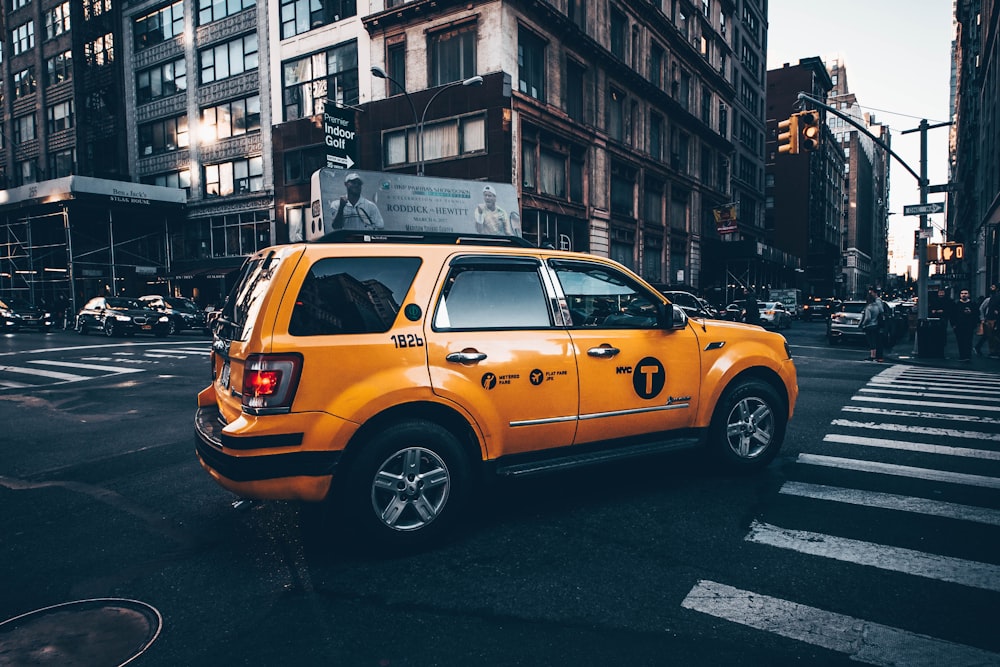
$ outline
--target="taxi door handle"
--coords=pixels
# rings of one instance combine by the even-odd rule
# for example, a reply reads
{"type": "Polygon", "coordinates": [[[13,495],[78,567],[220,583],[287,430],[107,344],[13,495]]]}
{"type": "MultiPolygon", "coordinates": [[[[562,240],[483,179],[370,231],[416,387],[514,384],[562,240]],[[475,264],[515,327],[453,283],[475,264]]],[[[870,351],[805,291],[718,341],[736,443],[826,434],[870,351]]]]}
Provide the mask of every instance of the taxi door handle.
{"type": "Polygon", "coordinates": [[[588,356],[600,358],[612,358],[620,353],[619,349],[606,344],[600,346],[591,348],[587,352],[588,356]]]}
{"type": "Polygon", "coordinates": [[[467,349],[460,352],[454,352],[450,353],[446,356],[446,360],[449,362],[465,364],[473,364],[484,360],[487,358],[487,354],[472,350],[467,349]]]}

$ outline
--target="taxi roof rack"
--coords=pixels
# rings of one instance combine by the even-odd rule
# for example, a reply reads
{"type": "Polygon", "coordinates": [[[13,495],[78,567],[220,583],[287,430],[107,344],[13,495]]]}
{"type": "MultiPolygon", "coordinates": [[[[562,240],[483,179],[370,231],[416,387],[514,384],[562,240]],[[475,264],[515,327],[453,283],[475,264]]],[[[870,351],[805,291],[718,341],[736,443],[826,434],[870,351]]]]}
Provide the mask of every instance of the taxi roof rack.
{"type": "Polygon", "coordinates": [[[504,246],[534,248],[533,244],[519,236],[464,234],[449,232],[373,231],[357,230],[336,230],[317,239],[312,243],[397,243],[453,245],[475,245],[504,246]]]}

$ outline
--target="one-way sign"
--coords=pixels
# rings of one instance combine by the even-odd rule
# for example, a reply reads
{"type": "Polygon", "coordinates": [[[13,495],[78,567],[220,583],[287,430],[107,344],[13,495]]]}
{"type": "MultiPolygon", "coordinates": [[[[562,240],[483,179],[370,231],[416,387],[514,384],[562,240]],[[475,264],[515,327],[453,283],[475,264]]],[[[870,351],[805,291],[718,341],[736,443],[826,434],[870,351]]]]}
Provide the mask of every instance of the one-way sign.
{"type": "Polygon", "coordinates": [[[904,205],[904,216],[930,214],[940,213],[944,212],[944,204],[940,202],[910,205],[904,205]]]}

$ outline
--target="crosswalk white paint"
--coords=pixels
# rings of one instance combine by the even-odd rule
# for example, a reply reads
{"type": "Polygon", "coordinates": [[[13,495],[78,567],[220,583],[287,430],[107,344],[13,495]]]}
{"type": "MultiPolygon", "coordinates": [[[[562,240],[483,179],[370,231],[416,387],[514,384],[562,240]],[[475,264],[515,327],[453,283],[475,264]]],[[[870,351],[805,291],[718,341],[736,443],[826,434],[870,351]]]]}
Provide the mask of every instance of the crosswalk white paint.
{"type": "Polygon", "coordinates": [[[1000,664],[1000,655],[976,648],[953,643],[879,624],[706,580],[700,580],[681,603],[681,607],[850,656],[852,660],[873,665],[921,667],[967,667],[1000,664]]]}
{"type": "Polygon", "coordinates": [[[910,418],[941,421],[960,421],[966,424],[1000,425],[1000,418],[977,415],[960,414],[940,412],[931,412],[912,410],[903,410],[887,408],[880,408],[865,406],[846,405],[840,409],[844,412],[910,418]]]}
{"type": "Polygon", "coordinates": [[[104,371],[110,373],[131,373],[142,372],[143,369],[137,368],[124,368],[116,366],[106,366],[94,364],[87,364],[83,363],[47,360],[30,360],[28,363],[40,365],[48,365],[86,370],[104,371]]]}
{"type": "Polygon", "coordinates": [[[992,477],[932,469],[839,457],[801,453],[797,458],[797,462],[810,465],[841,468],[851,470],[957,484],[965,484],[971,486],[1000,489],[1000,479],[992,477]]]}
{"type": "MultiPolygon", "coordinates": [[[[863,393],[872,393],[896,395],[920,397],[930,397],[939,399],[943,399],[947,398],[961,400],[967,400],[970,395],[950,393],[944,393],[940,390],[936,391],[893,390],[876,388],[864,388],[860,390],[863,393]]],[[[1000,403],[1000,397],[995,398],[983,395],[980,391],[975,394],[977,400],[989,403],[1000,403]]]]}
{"type": "Polygon", "coordinates": [[[957,410],[970,410],[981,411],[1000,412],[1000,406],[979,404],[930,401],[920,401],[909,399],[900,399],[890,398],[883,396],[876,396],[854,395],[851,400],[855,401],[870,402],[874,402],[882,404],[896,404],[914,407],[926,407],[945,408],[957,410]]]}
{"type": "Polygon", "coordinates": [[[989,450],[942,445],[906,441],[841,434],[827,434],[824,438],[824,442],[830,442],[915,452],[991,460],[1000,460],[1000,452],[989,450]]]}
{"type": "Polygon", "coordinates": [[[37,368],[15,366],[1,365],[0,372],[28,375],[47,378],[64,381],[76,381],[88,377],[74,374],[37,368]]]}
{"type": "Polygon", "coordinates": [[[836,419],[831,422],[832,426],[877,430],[886,430],[900,433],[926,435],[941,437],[981,440],[991,440],[1000,441],[1000,432],[994,433],[989,433],[982,431],[971,431],[931,427],[926,427],[893,423],[864,422],[842,419],[836,419]]]}
{"type": "Polygon", "coordinates": [[[791,495],[865,507],[873,507],[979,523],[996,526],[1000,526],[1000,511],[986,508],[958,504],[910,496],[790,481],[783,484],[780,490],[780,494],[791,495]]]}

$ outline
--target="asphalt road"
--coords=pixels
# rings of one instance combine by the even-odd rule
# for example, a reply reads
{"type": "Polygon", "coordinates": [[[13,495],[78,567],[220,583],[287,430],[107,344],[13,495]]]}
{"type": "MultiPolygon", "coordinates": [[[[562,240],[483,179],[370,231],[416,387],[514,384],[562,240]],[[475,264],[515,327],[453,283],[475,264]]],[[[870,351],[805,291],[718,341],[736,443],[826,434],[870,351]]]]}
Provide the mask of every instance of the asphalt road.
{"type": "Polygon", "coordinates": [[[61,332],[0,337],[0,623],[0,653],[0,666],[28,654],[40,664],[64,664],[94,636],[115,637],[81,664],[118,664],[148,646],[133,665],[401,665],[928,664],[1000,664],[995,610],[1000,602],[1000,383],[997,375],[862,362],[863,349],[827,346],[819,323],[798,323],[786,332],[797,360],[801,395],[782,453],[765,473],[742,479],[708,471],[691,455],[677,455],[495,485],[485,493],[469,527],[446,544],[418,555],[366,554],[351,548],[352,539],[316,509],[272,501],[234,510],[231,495],[217,487],[195,462],[192,435],[194,396],[209,381],[208,340],[199,336],[110,340],[61,332]]]}

